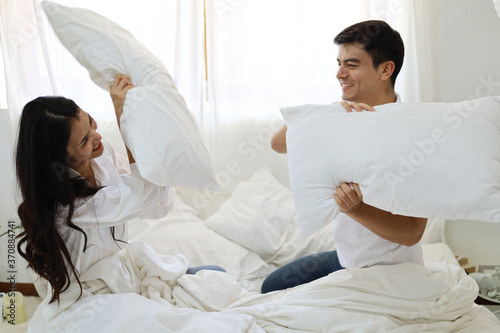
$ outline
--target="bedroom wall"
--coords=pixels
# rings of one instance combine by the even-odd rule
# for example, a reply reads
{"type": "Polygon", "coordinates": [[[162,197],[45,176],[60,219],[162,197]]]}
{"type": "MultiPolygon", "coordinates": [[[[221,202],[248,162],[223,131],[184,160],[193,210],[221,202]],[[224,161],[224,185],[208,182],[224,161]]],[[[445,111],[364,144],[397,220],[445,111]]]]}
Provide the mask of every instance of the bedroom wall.
{"type": "MultiPolygon", "coordinates": [[[[434,24],[436,28],[433,34],[436,38],[432,45],[435,49],[436,60],[434,64],[435,75],[436,99],[441,102],[450,102],[490,95],[500,95],[500,19],[495,11],[492,0],[440,0],[435,3],[436,12],[434,24]]],[[[500,265],[500,243],[498,237],[500,233],[500,224],[494,224],[466,221],[446,221],[445,236],[449,245],[456,253],[467,256],[472,264],[481,264],[500,265]]]]}
{"type": "MultiPolygon", "coordinates": [[[[13,220],[18,222],[17,213],[16,214],[17,204],[15,187],[15,176],[13,162],[13,153],[11,149],[11,145],[13,141],[12,130],[10,123],[9,114],[7,110],[0,110],[0,143],[0,175],[2,176],[0,196],[0,235],[9,230],[8,222],[13,220]]],[[[11,269],[0,269],[0,282],[6,282],[8,277],[14,274],[17,282],[33,281],[33,277],[25,269],[28,263],[17,254],[14,260],[9,256],[9,244],[8,237],[4,236],[0,238],[0,267],[3,268],[8,264],[14,263],[11,269]]],[[[19,235],[19,230],[15,230],[15,235],[19,235]]]]}
{"type": "Polygon", "coordinates": [[[436,38],[431,46],[435,48],[435,53],[436,60],[434,66],[436,82],[435,83],[437,100],[441,102],[454,102],[475,96],[500,95],[500,19],[497,15],[491,0],[440,0],[435,2],[436,13],[433,24],[436,28],[433,34],[436,38]],[[490,85],[484,85],[485,80],[494,82],[490,85]]]}

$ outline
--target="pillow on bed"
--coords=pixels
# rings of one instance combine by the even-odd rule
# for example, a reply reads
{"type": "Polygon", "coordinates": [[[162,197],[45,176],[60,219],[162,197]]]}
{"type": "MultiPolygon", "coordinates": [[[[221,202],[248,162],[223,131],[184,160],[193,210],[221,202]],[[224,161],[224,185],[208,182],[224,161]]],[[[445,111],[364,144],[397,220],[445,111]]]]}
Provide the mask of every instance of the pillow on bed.
{"type": "Polygon", "coordinates": [[[206,225],[214,231],[260,255],[266,262],[270,262],[275,254],[280,251],[285,243],[289,242],[297,227],[292,195],[289,189],[279,182],[274,176],[271,169],[268,165],[264,165],[248,180],[237,184],[229,199],[224,202],[217,211],[206,220],[206,225]]]}
{"type": "Polygon", "coordinates": [[[128,92],[121,121],[121,131],[125,143],[135,158],[141,176],[156,185],[171,186],[177,185],[202,189],[209,183],[217,183],[209,153],[202,140],[196,120],[187,107],[183,98],[179,93],[171,77],[163,64],[125,29],[106,18],[90,10],[66,7],[52,3],[42,2],[43,7],[55,32],[62,43],[89,72],[91,79],[102,88],[109,91],[109,87],[112,83],[116,74],[127,74],[136,87],[128,92]]]}
{"type": "Polygon", "coordinates": [[[354,182],[360,185],[365,203],[393,213],[408,216],[500,222],[500,96],[453,103],[392,103],[376,107],[376,112],[359,112],[347,113],[340,104],[322,105],[306,105],[281,109],[287,128],[287,145],[290,180],[301,237],[311,234],[334,219],[338,213],[338,208],[334,200],[335,189],[343,182],[354,182]]]}

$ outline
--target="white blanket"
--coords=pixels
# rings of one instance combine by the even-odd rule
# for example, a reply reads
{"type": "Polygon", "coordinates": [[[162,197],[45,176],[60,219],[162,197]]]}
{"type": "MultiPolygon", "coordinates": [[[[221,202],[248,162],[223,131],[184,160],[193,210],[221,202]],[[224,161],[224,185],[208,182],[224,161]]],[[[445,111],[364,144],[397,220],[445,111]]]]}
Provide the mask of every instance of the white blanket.
{"type": "Polygon", "coordinates": [[[100,292],[115,292],[121,294],[84,295],[84,299],[72,304],[63,304],[61,308],[56,310],[57,304],[43,305],[30,324],[30,332],[74,332],[83,331],[130,332],[183,332],[200,331],[204,327],[211,332],[289,332],[294,330],[304,332],[495,332],[500,330],[500,324],[494,315],[484,308],[473,303],[478,291],[477,284],[458,266],[445,262],[430,264],[425,267],[409,263],[358,269],[342,270],[308,284],[285,290],[262,295],[255,292],[247,291],[231,274],[214,271],[202,271],[194,275],[178,274],[183,262],[176,257],[157,256],[151,248],[136,242],[117,258],[101,261],[84,275],[85,285],[100,286],[100,292]],[[117,260],[126,261],[132,275],[132,284],[116,284],[116,272],[108,265],[117,260]],[[142,296],[130,292],[136,287],[142,296]]]}
{"type": "MultiPolygon", "coordinates": [[[[247,314],[257,319],[257,324],[268,332],[284,332],[295,330],[310,332],[495,332],[500,326],[496,318],[484,308],[477,306],[473,302],[477,295],[477,285],[460,267],[444,262],[424,267],[412,264],[405,264],[386,266],[378,266],[362,269],[349,269],[333,273],[326,277],[298,287],[265,295],[244,296],[220,312],[226,314],[247,314]]],[[[204,276],[196,279],[184,276],[180,280],[186,293],[203,290],[211,290],[220,295],[220,290],[216,289],[198,288],[203,280],[216,281],[214,272],[204,272],[204,276]]],[[[206,297],[185,305],[203,310],[209,304],[214,307],[213,296],[201,293],[199,297],[206,297]]],[[[175,287],[174,294],[181,293],[175,291],[180,287],[175,287]]],[[[224,283],[219,286],[223,289],[224,283]]]]}
{"type": "Polygon", "coordinates": [[[47,305],[45,300],[31,320],[29,332],[288,332],[490,332],[500,332],[500,322],[486,308],[473,304],[478,292],[477,284],[457,265],[451,249],[440,241],[440,221],[430,221],[424,240],[435,242],[423,245],[426,267],[410,264],[405,264],[338,271],[316,281],[287,290],[262,295],[258,292],[263,279],[277,267],[304,255],[335,249],[331,228],[324,229],[302,242],[297,242],[297,225],[286,202],[292,202],[290,191],[270,176],[270,170],[265,168],[258,171],[250,180],[240,183],[231,196],[211,215],[209,224],[198,216],[195,208],[179,200],[169,215],[164,220],[136,220],[129,223],[129,232],[133,242],[118,255],[106,258],[80,275],[86,289],[81,300],[74,303],[79,294],[79,288],[67,292],[59,308],[55,304],[47,305]],[[188,266],[215,264],[223,267],[229,272],[201,271],[194,275],[184,274],[188,266]],[[273,239],[269,242],[260,242],[262,234],[273,239]],[[246,233],[231,232],[231,228],[240,230],[245,227],[246,233]]]}

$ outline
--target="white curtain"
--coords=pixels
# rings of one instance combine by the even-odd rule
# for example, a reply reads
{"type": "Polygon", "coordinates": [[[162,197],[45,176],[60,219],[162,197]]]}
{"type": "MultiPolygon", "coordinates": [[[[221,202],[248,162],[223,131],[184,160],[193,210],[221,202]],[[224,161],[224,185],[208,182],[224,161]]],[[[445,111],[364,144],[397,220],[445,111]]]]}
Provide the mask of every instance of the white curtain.
{"type": "Polygon", "coordinates": [[[435,28],[436,22],[436,2],[431,0],[395,0],[377,1],[365,0],[365,8],[368,19],[377,19],[384,20],[400,33],[405,45],[405,57],[403,66],[397,80],[395,89],[401,96],[403,101],[408,102],[436,102],[436,82],[434,64],[437,58],[434,45],[435,41],[431,35],[435,28]]]}
{"type": "MultiPolygon", "coordinates": [[[[0,167],[1,182],[0,201],[0,234],[6,232],[8,227],[8,221],[12,219],[17,221],[16,206],[15,175],[13,165],[13,150],[15,139],[16,127],[19,111],[27,100],[32,96],[52,93],[50,87],[42,77],[47,77],[47,70],[43,65],[44,61],[43,54],[41,50],[33,6],[30,1],[0,1],[0,37],[3,59],[3,65],[5,73],[6,91],[8,99],[8,110],[0,110],[0,117],[1,148],[0,155],[1,162],[0,167]]],[[[0,241],[0,261],[0,281],[7,281],[7,240],[4,236],[0,241]]],[[[19,273],[15,279],[20,282],[29,279],[21,267],[27,264],[18,258],[15,267],[19,273]]]]}
{"type": "MultiPolygon", "coordinates": [[[[253,154],[244,159],[245,164],[265,161],[264,148],[269,142],[271,135],[283,124],[279,109],[288,106],[310,103],[321,104],[334,102],[341,99],[339,84],[335,77],[337,68],[337,50],[332,38],[343,28],[364,18],[363,1],[355,0],[349,2],[326,0],[251,0],[207,0],[207,32],[208,94],[209,104],[205,116],[206,142],[216,161],[226,161],[233,152],[226,153],[222,147],[230,143],[243,159],[247,147],[261,153],[257,157],[253,154]],[[238,133],[249,133],[247,137],[240,137],[238,133]]],[[[215,164],[216,170],[225,166],[215,164]]]]}
{"type": "Polygon", "coordinates": [[[214,112],[215,124],[246,119],[267,118],[272,114],[276,114],[279,108],[304,103],[330,103],[341,98],[339,85],[335,77],[337,66],[336,59],[337,51],[332,39],[341,29],[364,18],[362,7],[363,1],[356,0],[347,2],[326,0],[309,1],[305,0],[273,0],[231,1],[207,0],[207,44],[210,110],[214,112]]]}
{"type": "Polygon", "coordinates": [[[321,0],[254,0],[250,1],[236,0],[207,0],[207,41],[209,108],[205,109],[204,124],[212,135],[206,138],[210,148],[217,154],[217,143],[231,140],[233,133],[247,127],[249,119],[271,119],[268,127],[275,130],[282,119],[278,109],[282,107],[310,103],[330,103],[341,99],[341,92],[336,75],[337,67],[336,58],[338,49],[332,39],[344,28],[354,23],[370,19],[383,19],[402,34],[406,50],[405,63],[397,81],[396,90],[406,102],[429,102],[434,100],[432,70],[434,55],[428,34],[432,31],[433,17],[432,0],[363,0],[343,1],[321,0]]]}

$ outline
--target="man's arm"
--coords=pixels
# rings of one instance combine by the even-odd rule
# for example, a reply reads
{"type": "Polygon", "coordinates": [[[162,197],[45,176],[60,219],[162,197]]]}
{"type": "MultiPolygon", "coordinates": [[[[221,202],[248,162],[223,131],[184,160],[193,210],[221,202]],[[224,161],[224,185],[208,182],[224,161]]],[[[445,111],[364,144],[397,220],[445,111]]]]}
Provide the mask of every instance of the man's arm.
{"type": "Polygon", "coordinates": [[[392,242],[407,246],[411,246],[417,244],[422,237],[426,226],[427,218],[420,218],[397,215],[376,208],[367,204],[362,201],[362,195],[358,184],[354,184],[352,189],[348,184],[344,183],[337,189],[337,193],[334,198],[341,212],[346,214],[359,223],[380,237],[392,242]]]}
{"type": "Polygon", "coordinates": [[[279,153],[287,153],[286,138],[287,127],[284,123],[275,133],[272,137],[271,140],[271,145],[272,149],[279,153]]]}

